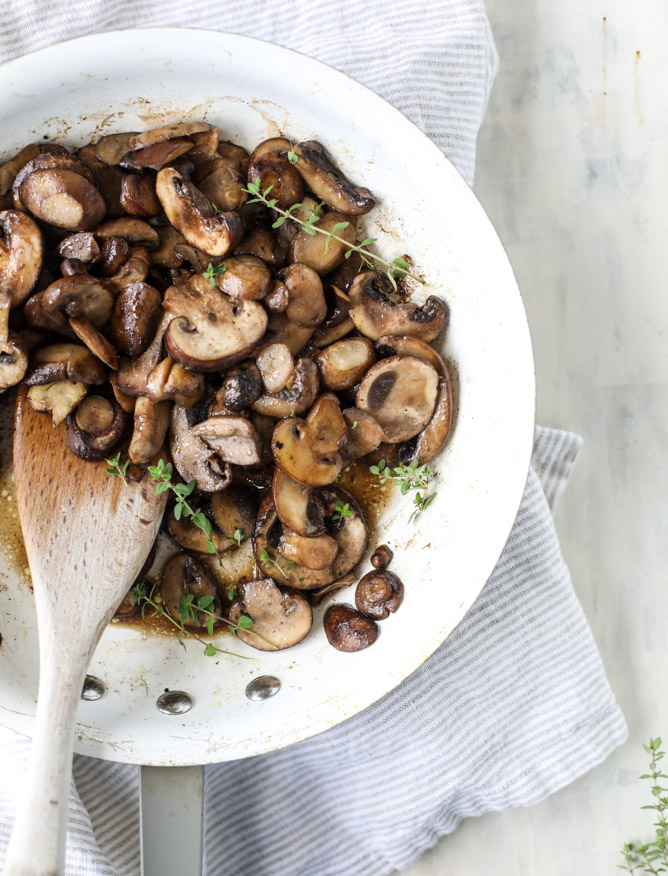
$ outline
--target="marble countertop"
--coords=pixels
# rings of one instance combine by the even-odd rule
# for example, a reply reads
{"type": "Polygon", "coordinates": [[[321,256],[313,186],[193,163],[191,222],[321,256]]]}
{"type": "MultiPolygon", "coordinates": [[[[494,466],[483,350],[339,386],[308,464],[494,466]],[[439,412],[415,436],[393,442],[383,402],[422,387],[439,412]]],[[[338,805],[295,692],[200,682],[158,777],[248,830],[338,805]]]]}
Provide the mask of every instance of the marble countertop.
{"type": "Polygon", "coordinates": [[[642,743],[662,733],[668,743],[668,646],[668,340],[668,110],[666,64],[668,9],[664,1],[580,0],[488,0],[488,11],[502,62],[479,141],[475,189],[504,242],[523,292],[534,340],[538,387],[538,422],[581,433],[585,445],[556,518],[563,551],[615,692],[629,723],[630,740],[598,768],[537,806],[467,821],[404,873],[408,876],[478,876],[608,876],[617,870],[622,842],[653,837],[651,814],[638,808],[649,801],[649,785],[636,777],[646,769],[642,743]]]}

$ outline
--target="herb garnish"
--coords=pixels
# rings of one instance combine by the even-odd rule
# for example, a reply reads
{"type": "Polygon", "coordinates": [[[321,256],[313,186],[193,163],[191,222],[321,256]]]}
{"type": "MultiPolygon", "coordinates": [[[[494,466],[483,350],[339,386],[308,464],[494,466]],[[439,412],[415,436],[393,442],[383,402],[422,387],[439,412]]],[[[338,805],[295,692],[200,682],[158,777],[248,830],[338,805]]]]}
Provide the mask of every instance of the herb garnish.
{"type": "Polygon", "coordinates": [[[291,149],[292,150],[288,150],[287,155],[288,161],[293,165],[298,163],[299,157],[297,153],[291,149]]]}
{"type": "Polygon", "coordinates": [[[218,554],[211,538],[212,532],[212,524],[201,509],[193,509],[186,500],[192,493],[197,483],[194,479],[187,484],[178,483],[174,484],[171,479],[173,470],[172,463],[165,463],[164,459],[159,459],[157,466],[149,466],[148,470],[153,480],[157,484],[156,491],[158,495],[170,489],[176,496],[176,502],[173,510],[174,516],[177,521],[183,516],[190,519],[192,523],[200,529],[207,535],[206,550],[212,554],[218,554]]]}
{"type": "Polygon", "coordinates": [[[130,462],[129,458],[121,467],[120,458],[121,460],[121,453],[119,452],[111,459],[105,459],[105,461],[111,468],[106,469],[106,473],[112,476],[120,477],[126,482],[126,474],[130,462]]]}
{"type": "Polygon", "coordinates": [[[343,519],[351,515],[352,511],[350,508],[349,503],[343,503],[338,499],[335,504],[335,509],[332,515],[332,519],[335,521],[343,519]]]}
{"type": "Polygon", "coordinates": [[[668,797],[663,795],[668,793],[668,789],[660,784],[660,780],[667,780],[668,776],[660,770],[658,764],[666,754],[659,749],[663,741],[659,737],[650,740],[649,745],[643,745],[645,752],[650,755],[650,773],[640,775],[640,779],[652,781],[651,793],[653,798],[653,803],[640,808],[655,810],[657,821],[653,823],[656,830],[656,839],[648,843],[624,843],[621,852],[625,863],[618,867],[632,874],[638,872],[656,874],[666,872],[664,865],[668,865],[668,797]]]}
{"type": "Polygon", "coordinates": [[[206,270],[203,275],[209,282],[212,287],[215,286],[216,278],[222,276],[226,270],[226,263],[222,263],[215,267],[209,262],[206,270]]]}
{"type": "Polygon", "coordinates": [[[277,560],[272,560],[268,554],[266,548],[262,548],[260,559],[261,564],[267,568],[274,566],[287,578],[287,573],[297,565],[293,562],[288,562],[285,567],[285,569],[282,568],[277,560]]]}
{"type": "Polygon", "coordinates": [[[417,490],[412,503],[416,507],[409,519],[409,523],[431,503],[436,496],[435,492],[429,494],[429,485],[435,476],[427,463],[418,467],[418,462],[414,461],[407,465],[401,464],[393,468],[387,466],[386,461],[382,458],[377,465],[369,465],[370,472],[379,476],[382,484],[391,481],[396,485],[400,486],[402,495],[406,495],[410,490],[417,490]]]}

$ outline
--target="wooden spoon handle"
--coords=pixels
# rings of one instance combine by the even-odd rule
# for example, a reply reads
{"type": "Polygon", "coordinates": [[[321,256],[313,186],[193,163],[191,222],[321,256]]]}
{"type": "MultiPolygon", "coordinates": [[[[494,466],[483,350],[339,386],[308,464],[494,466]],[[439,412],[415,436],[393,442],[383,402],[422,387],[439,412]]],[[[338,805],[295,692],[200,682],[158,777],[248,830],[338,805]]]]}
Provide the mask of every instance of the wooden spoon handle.
{"type": "Polygon", "coordinates": [[[92,649],[86,651],[85,646],[78,655],[70,654],[69,660],[55,659],[53,654],[40,655],[40,677],[38,702],[29,767],[8,850],[4,872],[5,876],[60,876],[64,875],[66,833],[72,762],[75,718],[86,670],[92,649]]]}

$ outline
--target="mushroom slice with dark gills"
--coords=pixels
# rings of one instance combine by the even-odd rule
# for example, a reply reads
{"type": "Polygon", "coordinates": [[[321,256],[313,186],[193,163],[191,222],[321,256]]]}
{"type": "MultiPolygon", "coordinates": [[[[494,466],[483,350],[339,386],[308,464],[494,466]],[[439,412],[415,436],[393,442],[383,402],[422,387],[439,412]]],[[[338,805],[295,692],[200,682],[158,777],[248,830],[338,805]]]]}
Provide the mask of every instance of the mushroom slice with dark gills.
{"type": "Polygon", "coordinates": [[[367,525],[361,509],[352,496],[341,489],[332,487],[321,491],[324,510],[325,534],[337,541],[338,549],[336,555],[328,568],[318,570],[310,568],[280,554],[279,546],[285,530],[279,518],[271,495],[266,495],[260,503],[254,540],[255,557],[264,574],[272,578],[279,584],[302,590],[309,590],[338,581],[354,568],[364,555],[367,543],[367,525]],[[348,506],[350,513],[346,516],[333,520],[337,501],[348,506]]]}
{"type": "Polygon", "coordinates": [[[316,141],[306,141],[295,145],[294,150],[299,157],[295,166],[304,179],[308,187],[316,196],[335,209],[350,215],[360,215],[368,213],[376,204],[369,189],[353,185],[332,162],[324,147],[316,141]]]}
{"type": "Polygon", "coordinates": [[[378,620],[386,619],[392,613],[396,612],[403,599],[404,593],[403,584],[397,575],[385,569],[374,569],[363,576],[357,585],[355,595],[355,603],[358,610],[368,617],[378,620]]]}
{"type": "Polygon", "coordinates": [[[259,433],[253,424],[248,420],[239,416],[214,416],[193,426],[191,430],[192,434],[201,439],[226,463],[242,466],[261,464],[261,446],[259,433]]]}
{"type": "Polygon", "coordinates": [[[210,615],[194,610],[194,616],[190,614],[180,615],[181,600],[191,594],[195,598],[194,603],[200,596],[211,596],[214,600],[207,610],[220,615],[221,603],[215,578],[209,569],[193,557],[182,553],[171,558],[164,567],[161,577],[160,585],[163,604],[169,615],[176,620],[181,620],[188,629],[205,629],[210,615]]]}
{"type": "Polygon", "coordinates": [[[376,342],[376,348],[380,355],[412,356],[428,363],[435,369],[438,375],[438,393],[435,407],[429,422],[418,435],[413,448],[408,452],[401,452],[402,460],[409,461],[415,460],[421,465],[433,459],[443,446],[451,429],[453,405],[451,380],[446,364],[437,351],[420,339],[409,336],[383,336],[376,342]]]}
{"type": "Polygon", "coordinates": [[[420,338],[428,343],[436,339],[446,325],[448,313],[445,303],[436,296],[429,296],[422,306],[410,301],[396,304],[391,302],[392,287],[386,276],[374,271],[368,271],[358,275],[351,285],[348,293],[351,304],[350,316],[359,332],[375,341],[382,335],[408,335],[420,338]]]}
{"type": "Polygon", "coordinates": [[[287,417],[303,413],[310,408],[316,399],[319,387],[319,378],[317,366],[309,359],[302,358],[297,361],[293,372],[284,389],[275,393],[263,393],[252,404],[252,408],[255,412],[276,418],[287,417]]]}
{"type": "Polygon", "coordinates": [[[272,581],[265,578],[256,578],[239,586],[239,598],[233,602],[229,612],[230,621],[237,624],[243,614],[250,618],[253,622],[251,629],[237,629],[236,634],[244,642],[254,648],[264,651],[275,651],[291,647],[305,638],[312,626],[312,609],[302,594],[289,590],[280,590],[272,581]]]}
{"type": "Polygon", "coordinates": [[[288,417],[281,420],[275,427],[272,439],[272,454],[277,465],[291,479],[306,486],[321,487],[333,483],[343,469],[343,457],[339,451],[347,440],[347,428],[339,407],[338,399],[331,393],[319,397],[305,420],[299,417],[288,417]]]}
{"type": "Polygon", "coordinates": [[[365,649],[375,642],[379,634],[379,629],[375,621],[349,606],[344,604],[334,604],[327,609],[324,619],[324,628],[329,643],[338,650],[344,652],[355,652],[365,649]]]}
{"type": "Polygon", "coordinates": [[[86,231],[96,226],[106,215],[106,205],[96,186],[76,171],[60,169],[35,170],[25,177],[18,188],[20,203],[37,218],[51,225],[73,231],[86,231]]]}
{"type": "Polygon", "coordinates": [[[385,442],[400,443],[418,434],[429,422],[435,409],[438,392],[439,377],[434,367],[423,360],[410,356],[394,356],[377,363],[371,367],[359,385],[356,396],[356,406],[372,415],[383,428],[385,442]]]}
{"type": "Polygon", "coordinates": [[[267,325],[267,313],[259,302],[233,299],[211,286],[202,274],[197,274],[186,285],[172,286],[166,291],[163,302],[163,308],[174,316],[165,334],[165,344],[171,357],[186,367],[199,372],[218,371],[235,364],[248,356],[263,335],[267,325]]]}
{"type": "Polygon", "coordinates": [[[319,368],[323,386],[334,391],[338,391],[351,388],[359,382],[376,360],[376,355],[371,341],[367,338],[356,337],[341,340],[323,349],[316,358],[319,368]]]}
{"type": "Polygon", "coordinates": [[[341,264],[345,259],[346,253],[350,251],[346,243],[352,246],[355,242],[356,232],[354,223],[349,216],[336,211],[328,211],[313,225],[326,233],[309,234],[304,228],[298,232],[290,244],[289,257],[290,262],[304,264],[314,269],[320,275],[327,274],[341,264]],[[334,233],[347,243],[341,242],[333,238],[328,240],[329,233],[334,233]],[[334,232],[334,226],[347,223],[345,227],[341,228],[334,232]]]}
{"type": "Polygon", "coordinates": [[[170,452],[176,468],[186,484],[195,479],[197,488],[203,492],[210,493],[225,489],[231,483],[232,473],[229,465],[222,462],[214,450],[209,447],[205,441],[193,433],[192,429],[195,424],[195,414],[192,408],[187,408],[180,405],[174,405],[171,414],[169,437],[170,452]]]}
{"type": "Polygon", "coordinates": [[[224,256],[239,243],[243,235],[243,221],[237,213],[224,211],[216,214],[211,203],[193,184],[189,182],[177,171],[167,166],[158,172],[156,183],[156,194],[170,222],[185,238],[189,243],[211,256],[224,256]]]}
{"type": "Polygon", "coordinates": [[[28,367],[28,354],[26,348],[16,334],[10,332],[4,343],[0,343],[0,393],[17,384],[23,379],[28,367]]]}
{"type": "Polygon", "coordinates": [[[42,267],[43,253],[42,234],[36,222],[29,215],[13,210],[0,211],[0,289],[11,294],[11,307],[17,307],[26,299],[36,285],[42,267]]]}
{"type": "Polygon", "coordinates": [[[131,419],[115,400],[96,395],[90,395],[81,401],[76,410],[67,417],[67,442],[69,449],[77,456],[89,462],[103,459],[114,451],[124,438],[129,430],[131,419]]]}
{"type": "Polygon", "coordinates": [[[285,528],[291,530],[304,537],[311,538],[325,534],[324,505],[316,489],[297,483],[282,472],[277,466],[273,476],[272,492],[274,504],[280,520],[285,528]]]}

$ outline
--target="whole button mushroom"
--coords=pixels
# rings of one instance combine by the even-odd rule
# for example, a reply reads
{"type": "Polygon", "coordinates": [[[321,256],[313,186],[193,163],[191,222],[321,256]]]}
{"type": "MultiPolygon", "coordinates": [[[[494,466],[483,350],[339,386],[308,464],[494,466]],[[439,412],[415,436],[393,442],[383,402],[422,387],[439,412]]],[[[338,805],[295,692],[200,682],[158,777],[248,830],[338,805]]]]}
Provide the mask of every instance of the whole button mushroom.
{"type": "Polygon", "coordinates": [[[365,649],[374,643],[379,636],[379,629],[374,620],[345,604],[334,604],[327,609],[324,619],[324,628],[329,643],[338,650],[344,652],[355,652],[365,649]]]}
{"type": "Polygon", "coordinates": [[[371,557],[370,561],[373,567],[377,569],[385,569],[390,563],[393,557],[393,551],[386,545],[379,545],[371,557]]]}
{"type": "Polygon", "coordinates": [[[100,460],[111,454],[121,442],[129,430],[131,419],[115,400],[96,395],[91,395],[82,400],[74,413],[70,414],[67,419],[67,445],[73,453],[82,459],[92,461],[100,460]]]}
{"type": "Polygon", "coordinates": [[[403,599],[404,591],[403,583],[395,574],[385,569],[375,569],[365,575],[358,583],[355,594],[355,603],[359,611],[365,615],[376,620],[386,619],[389,615],[397,610],[403,599]]]}

